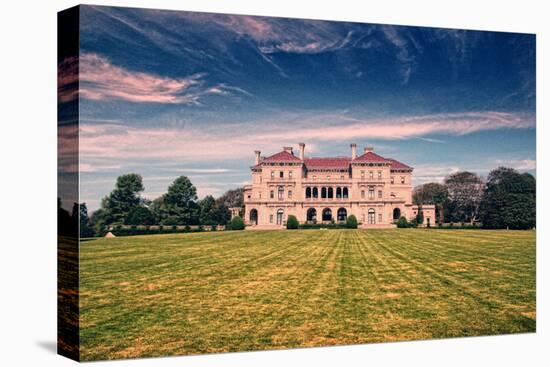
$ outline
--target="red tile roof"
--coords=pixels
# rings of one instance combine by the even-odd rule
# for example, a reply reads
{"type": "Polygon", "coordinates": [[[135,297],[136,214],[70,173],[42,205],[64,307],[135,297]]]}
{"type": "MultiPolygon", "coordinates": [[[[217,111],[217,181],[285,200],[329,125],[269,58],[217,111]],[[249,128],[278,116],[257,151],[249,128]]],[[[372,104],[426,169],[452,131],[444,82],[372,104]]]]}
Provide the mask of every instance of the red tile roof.
{"type": "Polygon", "coordinates": [[[412,170],[412,167],[409,166],[392,158],[388,158],[387,160],[391,162],[391,169],[398,170],[412,170]]]}
{"type": "Polygon", "coordinates": [[[349,157],[332,157],[330,158],[305,158],[304,163],[308,169],[349,169],[350,159],[349,157]]]}
{"type": "Polygon", "coordinates": [[[369,151],[358,157],[354,160],[352,161],[357,162],[385,162],[389,161],[385,158],[371,151],[369,151]]]}
{"type": "Polygon", "coordinates": [[[290,153],[286,151],[282,151],[273,155],[262,159],[262,162],[297,162],[301,161],[299,158],[290,153]]]}

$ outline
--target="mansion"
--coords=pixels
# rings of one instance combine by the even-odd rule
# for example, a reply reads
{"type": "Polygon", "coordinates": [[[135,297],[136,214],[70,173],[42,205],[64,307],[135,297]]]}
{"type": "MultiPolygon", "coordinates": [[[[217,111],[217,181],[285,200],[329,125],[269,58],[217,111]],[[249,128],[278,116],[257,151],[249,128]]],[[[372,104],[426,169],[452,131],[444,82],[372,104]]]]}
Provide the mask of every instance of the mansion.
{"type": "MultiPolygon", "coordinates": [[[[294,215],[300,223],[323,223],[344,222],[348,216],[354,214],[362,228],[391,227],[402,216],[410,220],[416,217],[419,208],[412,204],[412,176],[413,168],[392,158],[385,158],[375,153],[372,148],[366,147],[361,155],[357,154],[356,144],[351,144],[351,157],[305,157],[305,143],[300,143],[299,157],[295,155],[292,147],[284,147],[282,151],[267,157],[262,157],[260,151],[255,151],[255,164],[251,167],[252,175],[252,183],[244,187],[245,223],[259,229],[279,228],[286,225],[286,221],[289,215],[294,215]]],[[[424,225],[434,224],[435,216],[435,209],[433,205],[422,205],[424,225]]]]}

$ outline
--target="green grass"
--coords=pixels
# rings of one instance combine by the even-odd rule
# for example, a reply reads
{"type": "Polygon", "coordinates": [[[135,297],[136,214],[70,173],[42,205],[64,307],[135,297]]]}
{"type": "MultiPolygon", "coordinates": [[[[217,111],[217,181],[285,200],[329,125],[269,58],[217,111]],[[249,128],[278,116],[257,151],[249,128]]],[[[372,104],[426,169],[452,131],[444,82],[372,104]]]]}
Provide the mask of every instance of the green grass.
{"type": "Polygon", "coordinates": [[[438,231],[417,229],[391,230],[318,230],[216,232],[101,239],[81,244],[80,325],[81,356],[83,360],[108,359],[347,344],[528,332],[535,332],[535,231],[438,231]]]}

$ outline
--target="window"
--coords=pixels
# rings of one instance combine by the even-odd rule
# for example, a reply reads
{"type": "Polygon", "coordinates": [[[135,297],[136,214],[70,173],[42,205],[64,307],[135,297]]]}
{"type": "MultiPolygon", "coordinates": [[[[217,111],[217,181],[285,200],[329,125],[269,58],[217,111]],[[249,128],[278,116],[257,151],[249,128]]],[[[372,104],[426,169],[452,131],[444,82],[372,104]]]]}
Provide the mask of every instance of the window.
{"type": "Polygon", "coordinates": [[[378,221],[379,223],[382,222],[382,215],[380,212],[378,215],[378,221]]]}
{"type": "Polygon", "coordinates": [[[292,198],[292,190],[289,190],[288,193],[288,198],[292,198]]]}
{"type": "Polygon", "coordinates": [[[273,199],[274,199],[274,192],[272,189],[270,192],[270,198],[273,199]]]}
{"type": "Polygon", "coordinates": [[[313,180],[316,180],[317,178],[317,176],[315,175],[313,175],[313,180]]]}
{"type": "Polygon", "coordinates": [[[274,171],[271,171],[271,178],[273,179],[275,174],[274,171]]]}
{"type": "Polygon", "coordinates": [[[375,191],[374,187],[369,187],[368,191],[368,195],[369,199],[374,199],[374,195],[375,191]]]}
{"type": "Polygon", "coordinates": [[[382,177],[382,171],[378,171],[377,175],[378,173],[378,179],[381,179],[382,177]]]}
{"type": "Polygon", "coordinates": [[[378,198],[382,198],[382,190],[379,190],[378,193],[378,198]]]}
{"type": "Polygon", "coordinates": [[[281,185],[278,189],[278,199],[281,200],[284,198],[284,189],[281,185]]]}
{"type": "Polygon", "coordinates": [[[328,189],[328,198],[332,199],[333,197],[333,189],[334,188],[330,187],[328,189]]]}
{"type": "Polygon", "coordinates": [[[283,223],[283,209],[279,209],[277,212],[277,225],[282,225],[283,223]]]}
{"type": "Polygon", "coordinates": [[[361,178],[364,179],[365,177],[365,171],[361,171],[361,178]]]}
{"type": "Polygon", "coordinates": [[[282,178],[284,177],[284,172],[282,171],[279,172],[279,177],[282,178]]]}
{"type": "Polygon", "coordinates": [[[373,177],[373,171],[369,171],[369,179],[373,179],[374,175],[373,177]]]}
{"type": "Polygon", "coordinates": [[[311,198],[312,194],[312,191],[310,187],[307,187],[305,193],[305,197],[307,198],[311,198]]]}
{"type": "Polygon", "coordinates": [[[327,181],[330,181],[330,176],[327,176],[327,181]]]}
{"type": "Polygon", "coordinates": [[[365,197],[365,190],[362,190],[361,193],[361,198],[364,199],[365,197]]]}
{"type": "Polygon", "coordinates": [[[346,187],[344,187],[342,191],[342,194],[343,198],[348,198],[348,188],[346,187]]]}
{"type": "Polygon", "coordinates": [[[272,223],[273,223],[273,214],[270,214],[270,217],[269,222],[272,223]]]}
{"type": "Polygon", "coordinates": [[[341,178],[339,179],[344,180],[344,176],[343,175],[339,177],[341,178]]]}
{"type": "Polygon", "coordinates": [[[261,198],[261,192],[258,193],[260,200],[261,198]]]}
{"type": "Polygon", "coordinates": [[[394,184],[394,178],[392,175],[391,180],[391,184],[394,184]]]}
{"type": "Polygon", "coordinates": [[[288,175],[290,179],[291,177],[292,179],[293,172],[294,171],[289,171],[288,175]]]}
{"type": "Polygon", "coordinates": [[[337,187],[336,190],[336,198],[342,198],[342,191],[340,187],[337,187]]]}
{"type": "Polygon", "coordinates": [[[401,178],[401,184],[405,184],[405,178],[403,175],[401,178]]]}
{"type": "Polygon", "coordinates": [[[371,209],[368,210],[368,224],[374,224],[376,223],[375,218],[375,210],[371,208],[371,209]]]}
{"type": "Polygon", "coordinates": [[[316,187],[314,187],[312,191],[312,197],[314,198],[318,198],[318,188],[316,187]]]}

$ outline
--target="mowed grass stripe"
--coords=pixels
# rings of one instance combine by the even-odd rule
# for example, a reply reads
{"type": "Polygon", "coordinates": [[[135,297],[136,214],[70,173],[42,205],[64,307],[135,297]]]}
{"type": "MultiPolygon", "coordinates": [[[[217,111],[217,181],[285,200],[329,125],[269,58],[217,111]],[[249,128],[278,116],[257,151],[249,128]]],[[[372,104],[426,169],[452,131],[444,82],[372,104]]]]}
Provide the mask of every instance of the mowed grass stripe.
{"type": "Polygon", "coordinates": [[[496,231],[382,230],[338,230],[324,231],[306,230],[302,231],[247,231],[147,236],[96,240],[81,244],[81,331],[82,355],[85,360],[100,358],[106,359],[343,344],[535,331],[535,232],[496,231]]]}

